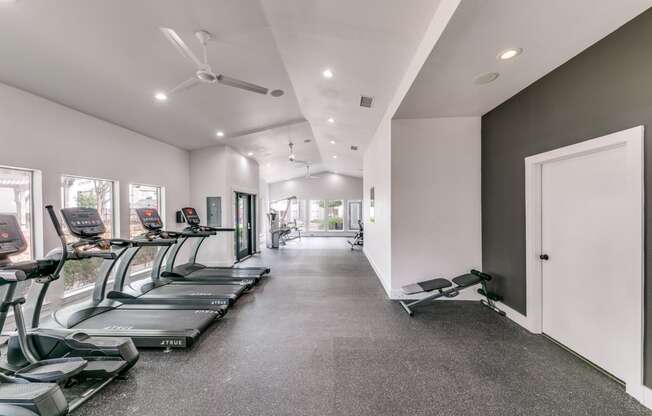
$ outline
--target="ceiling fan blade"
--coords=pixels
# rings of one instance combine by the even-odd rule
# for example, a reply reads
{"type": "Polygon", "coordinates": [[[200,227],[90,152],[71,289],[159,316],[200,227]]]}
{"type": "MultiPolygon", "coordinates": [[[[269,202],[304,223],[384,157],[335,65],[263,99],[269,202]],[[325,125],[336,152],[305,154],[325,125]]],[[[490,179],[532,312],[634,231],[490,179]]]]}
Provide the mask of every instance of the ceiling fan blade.
{"type": "Polygon", "coordinates": [[[233,78],[220,74],[217,78],[218,82],[222,84],[237,88],[243,89],[249,91],[265,95],[270,91],[267,88],[254,84],[234,78],[233,78]]]}
{"type": "Polygon", "coordinates": [[[175,47],[183,56],[194,63],[197,67],[201,67],[202,63],[197,57],[189,48],[174,30],[169,28],[159,28],[164,35],[175,47]]]}
{"type": "Polygon", "coordinates": [[[199,82],[198,78],[192,77],[182,82],[167,92],[168,97],[169,96],[180,91],[189,89],[193,87],[199,83],[199,82]]]}

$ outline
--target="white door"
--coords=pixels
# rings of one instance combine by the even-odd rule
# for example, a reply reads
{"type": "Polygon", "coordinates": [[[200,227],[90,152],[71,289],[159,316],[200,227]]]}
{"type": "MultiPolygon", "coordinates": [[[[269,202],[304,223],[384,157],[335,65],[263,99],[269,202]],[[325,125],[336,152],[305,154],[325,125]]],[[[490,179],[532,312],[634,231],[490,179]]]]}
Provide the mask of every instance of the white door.
{"type": "Polygon", "coordinates": [[[638,342],[640,320],[632,319],[640,310],[641,280],[639,259],[632,247],[632,233],[641,231],[632,228],[635,213],[640,213],[640,207],[632,207],[632,169],[628,168],[628,157],[626,145],[601,149],[592,153],[541,164],[541,240],[542,253],[549,256],[549,260],[542,260],[542,332],[624,381],[632,368],[632,342],[638,342]]]}

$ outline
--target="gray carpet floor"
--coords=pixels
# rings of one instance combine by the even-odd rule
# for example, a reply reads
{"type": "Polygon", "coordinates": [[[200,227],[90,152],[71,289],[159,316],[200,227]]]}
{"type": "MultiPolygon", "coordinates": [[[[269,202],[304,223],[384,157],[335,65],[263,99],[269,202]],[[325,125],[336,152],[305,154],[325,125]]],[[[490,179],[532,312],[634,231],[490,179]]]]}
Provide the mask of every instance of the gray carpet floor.
{"type": "Polygon", "coordinates": [[[272,276],[238,302],[228,315],[211,328],[192,349],[185,351],[145,351],[128,379],[115,382],[79,409],[75,415],[198,415],[303,415],[412,415],[575,415],[652,415],[613,382],[577,358],[542,337],[532,335],[510,321],[486,310],[477,303],[444,301],[422,309],[411,319],[397,304],[388,300],[363,253],[349,251],[343,239],[323,238],[296,241],[280,251],[267,251],[246,263],[271,265],[272,276]]]}

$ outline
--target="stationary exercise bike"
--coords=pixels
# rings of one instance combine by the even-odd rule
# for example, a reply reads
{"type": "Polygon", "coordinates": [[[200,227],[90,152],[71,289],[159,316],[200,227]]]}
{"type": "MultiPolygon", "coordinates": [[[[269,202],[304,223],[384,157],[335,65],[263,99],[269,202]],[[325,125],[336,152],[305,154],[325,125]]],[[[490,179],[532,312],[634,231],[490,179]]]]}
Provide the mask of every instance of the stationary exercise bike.
{"type": "Polygon", "coordinates": [[[359,228],[353,239],[354,240],[347,240],[347,243],[351,246],[351,250],[355,250],[355,247],[360,247],[364,245],[364,226],[362,220],[357,220],[359,228]]]}

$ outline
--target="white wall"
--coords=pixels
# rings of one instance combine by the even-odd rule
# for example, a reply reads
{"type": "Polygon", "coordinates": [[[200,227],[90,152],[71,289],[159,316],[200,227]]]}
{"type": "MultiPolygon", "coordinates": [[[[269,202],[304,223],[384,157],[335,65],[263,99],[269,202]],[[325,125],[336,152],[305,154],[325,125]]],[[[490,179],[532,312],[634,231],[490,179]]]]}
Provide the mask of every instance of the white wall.
{"type": "MultiPolygon", "coordinates": [[[[137,183],[164,186],[166,190],[166,224],[174,226],[174,211],[189,202],[189,153],[185,151],[52,102],[29,93],[0,83],[0,165],[11,166],[38,170],[42,172],[43,205],[52,204],[58,209],[61,205],[61,174],[94,177],[119,181],[120,189],[120,229],[123,237],[128,237],[129,209],[129,183],[137,183]]],[[[58,246],[58,241],[47,217],[44,219],[44,246],[45,252],[58,246]]],[[[63,289],[60,281],[55,284],[54,291],[63,289]]]]}
{"type": "MultiPolygon", "coordinates": [[[[218,196],[222,198],[222,227],[233,227],[235,215],[234,209],[235,205],[234,191],[238,191],[259,195],[259,168],[257,162],[240,154],[228,146],[222,145],[217,145],[212,147],[191,151],[190,156],[190,180],[192,184],[190,197],[191,205],[196,208],[203,222],[206,218],[206,196],[218,196]]],[[[208,265],[227,265],[232,263],[235,256],[233,233],[225,233],[215,238],[209,239],[202,247],[198,261],[208,265]]],[[[262,208],[258,207],[259,215],[262,208]]]]}
{"type": "MultiPolygon", "coordinates": [[[[59,207],[61,203],[61,174],[95,177],[119,181],[121,222],[120,227],[123,236],[128,237],[129,210],[128,184],[133,183],[157,185],[166,187],[166,224],[174,225],[174,211],[189,202],[189,153],[185,151],[52,102],[15,88],[0,84],[0,146],[3,150],[0,154],[0,165],[5,165],[40,170],[43,178],[43,202],[59,207]]],[[[45,250],[58,246],[56,236],[46,220],[45,250]]]]}
{"type": "Polygon", "coordinates": [[[472,268],[481,268],[481,119],[477,117],[392,120],[392,170],[392,192],[391,227],[392,247],[391,280],[392,296],[396,297],[404,285],[436,277],[452,277],[467,272],[472,268]]]}
{"type": "Polygon", "coordinates": [[[365,226],[365,239],[364,252],[388,294],[391,292],[391,267],[392,259],[391,220],[392,201],[391,174],[392,165],[391,160],[391,120],[387,117],[379,127],[373,139],[369,145],[364,155],[363,168],[363,214],[365,226]],[[370,222],[369,214],[370,202],[370,187],[375,187],[375,195],[374,222],[370,222]]]}
{"type": "Polygon", "coordinates": [[[304,200],[330,199],[355,200],[362,200],[363,180],[360,178],[328,172],[323,173],[313,174],[317,178],[310,179],[305,177],[301,177],[270,184],[270,201],[280,200],[291,196],[295,196],[299,199],[304,200]]]}
{"type": "Polygon", "coordinates": [[[269,210],[269,205],[270,201],[269,196],[269,185],[261,176],[259,179],[259,195],[258,202],[259,200],[258,210],[258,240],[259,250],[266,245],[266,241],[267,233],[269,226],[267,219],[266,214],[269,210]]]}

